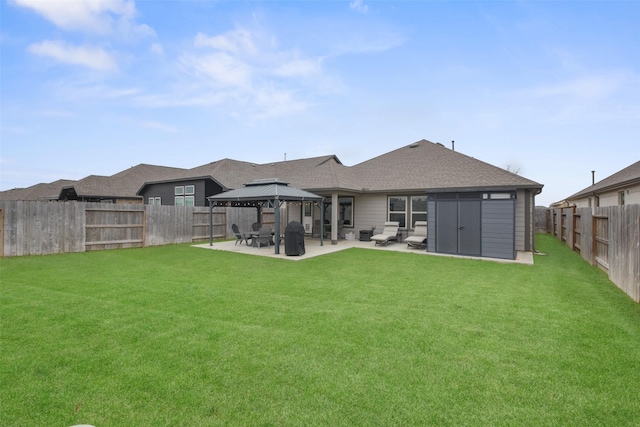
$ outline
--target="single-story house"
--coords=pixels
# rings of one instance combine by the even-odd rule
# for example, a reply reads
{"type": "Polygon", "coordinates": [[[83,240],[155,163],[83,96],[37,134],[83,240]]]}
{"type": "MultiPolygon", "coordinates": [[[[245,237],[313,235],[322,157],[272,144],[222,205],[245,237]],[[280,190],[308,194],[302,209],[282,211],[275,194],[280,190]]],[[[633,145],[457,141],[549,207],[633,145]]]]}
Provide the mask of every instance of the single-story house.
{"type": "MultiPolygon", "coordinates": [[[[325,197],[324,213],[333,242],[350,230],[358,235],[360,231],[376,229],[381,230],[385,221],[396,221],[400,222],[401,238],[412,234],[415,221],[428,221],[427,250],[434,252],[514,259],[517,251],[531,251],[535,250],[534,235],[534,218],[535,196],[541,192],[543,185],[432,142],[422,140],[347,168],[335,155],[263,164],[255,164],[225,159],[195,168],[163,180],[146,182],[136,193],[149,203],[202,205],[207,197],[240,187],[256,179],[274,178],[287,182],[292,186],[325,197]]],[[[310,234],[321,216],[319,203],[304,202],[286,207],[286,221],[300,221],[310,234]]]]}
{"type": "Polygon", "coordinates": [[[570,196],[566,200],[566,206],[575,206],[579,208],[586,207],[593,208],[603,206],[610,206],[630,204],[640,204],[640,160],[629,166],[570,196]]]}

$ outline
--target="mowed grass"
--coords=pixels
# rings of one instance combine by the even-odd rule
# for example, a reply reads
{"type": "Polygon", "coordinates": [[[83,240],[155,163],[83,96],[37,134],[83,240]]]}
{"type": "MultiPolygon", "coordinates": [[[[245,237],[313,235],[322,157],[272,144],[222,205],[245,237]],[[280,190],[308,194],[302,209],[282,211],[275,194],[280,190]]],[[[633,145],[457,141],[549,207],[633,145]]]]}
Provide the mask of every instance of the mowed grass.
{"type": "Polygon", "coordinates": [[[0,260],[1,300],[1,381],[0,424],[4,426],[68,426],[84,423],[103,426],[397,426],[420,425],[455,426],[558,426],[562,425],[637,426],[640,419],[640,306],[617,289],[602,273],[548,235],[539,235],[538,248],[549,255],[536,257],[534,266],[356,249],[296,262],[199,249],[184,245],[0,260]]]}

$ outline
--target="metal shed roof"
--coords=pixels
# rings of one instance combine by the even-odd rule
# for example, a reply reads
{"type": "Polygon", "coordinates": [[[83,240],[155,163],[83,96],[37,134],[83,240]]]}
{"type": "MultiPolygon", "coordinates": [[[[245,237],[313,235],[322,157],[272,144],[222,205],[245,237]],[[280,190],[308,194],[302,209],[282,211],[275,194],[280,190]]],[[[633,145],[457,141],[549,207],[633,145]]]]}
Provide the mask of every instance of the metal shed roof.
{"type": "Polygon", "coordinates": [[[258,179],[246,184],[245,187],[232,190],[208,197],[208,199],[212,205],[247,206],[258,205],[262,202],[266,202],[275,200],[284,201],[315,201],[320,202],[325,198],[307,191],[291,187],[285,182],[278,179],[258,179]]]}

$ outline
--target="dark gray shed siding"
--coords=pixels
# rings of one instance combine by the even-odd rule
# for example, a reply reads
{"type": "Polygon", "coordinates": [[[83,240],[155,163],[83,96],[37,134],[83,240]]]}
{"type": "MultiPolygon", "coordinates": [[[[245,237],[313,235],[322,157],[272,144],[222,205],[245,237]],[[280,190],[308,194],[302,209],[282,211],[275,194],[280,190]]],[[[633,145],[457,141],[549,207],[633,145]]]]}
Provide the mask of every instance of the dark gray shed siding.
{"type": "Polygon", "coordinates": [[[515,250],[515,200],[484,200],[482,204],[481,214],[482,218],[482,256],[487,257],[514,259],[516,255],[515,250]]]}
{"type": "Polygon", "coordinates": [[[427,204],[427,252],[436,252],[436,242],[435,238],[436,234],[436,201],[428,199],[427,204]]]}
{"type": "MultiPolygon", "coordinates": [[[[515,259],[516,255],[515,244],[515,199],[507,200],[482,200],[480,211],[480,223],[481,235],[480,240],[481,256],[486,257],[509,259],[515,259]]],[[[437,242],[438,232],[438,220],[454,220],[452,211],[448,217],[438,218],[438,204],[447,203],[451,204],[451,201],[439,201],[429,197],[427,204],[427,237],[427,251],[439,253],[438,248],[445,249],[443,253],[452,253],[451,248],[458,247],[459,242],[455,241],[447,242],[437,242]]],[[[457,239],[453,234],[450,238],[457,239]]]]}

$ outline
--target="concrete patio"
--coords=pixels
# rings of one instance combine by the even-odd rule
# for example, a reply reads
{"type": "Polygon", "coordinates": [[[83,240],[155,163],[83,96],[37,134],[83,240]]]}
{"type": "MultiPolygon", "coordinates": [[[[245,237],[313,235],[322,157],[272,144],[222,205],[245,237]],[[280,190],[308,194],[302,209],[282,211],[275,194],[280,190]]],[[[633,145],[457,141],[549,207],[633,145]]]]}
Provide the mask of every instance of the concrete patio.
{"type": "Polygon", "coordinates": [[[208,243],[194,245],[194,247],[212,250],[218,250],[246,254],[250,255],[284,259],[292,261],[298,261],[311,258],[352,248],[401,252],[430,256],[441,256],[483,260],[505,263],[516,263],[533,265],[533,254],[529,252],[517,252],[517,256],[515,260],[493,258],[473,257],[433,253],[427,252],[425,248],[417,249],[408,248],[406,243],[390,243],[386,246],[375,245],[373,241],[345,240],[338,240],[337,244],[333,244],[329,241],[325,241],[321,247],[319,239],[315,239],[305,238],[305,254],[300,256],[287,256],[285,253],[284,243],[280,247],[280,254],[276,254],[273,246],[259,248],[240,243],[236,244],[236,240],[231,240],[219,242],[215,242],[211,245],[208,243]]]}

